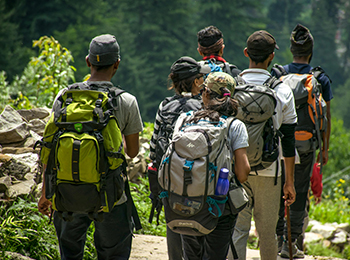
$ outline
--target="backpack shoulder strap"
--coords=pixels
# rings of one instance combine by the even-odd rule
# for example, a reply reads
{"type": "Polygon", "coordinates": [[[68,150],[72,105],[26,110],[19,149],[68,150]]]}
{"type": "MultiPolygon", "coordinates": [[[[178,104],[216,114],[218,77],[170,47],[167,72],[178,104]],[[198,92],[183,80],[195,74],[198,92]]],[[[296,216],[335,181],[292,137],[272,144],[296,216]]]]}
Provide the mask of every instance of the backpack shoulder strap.
{"type": "Polygon", "coordinates": [[[239,75],[238,74],[235,78],[234,76],[234,79],[236,83],[236,85],[241,85],[246,84],[246,83],[243,78],[239,75]]]}
{"type": "Polygon", "coordinates": [[[276,78],[278,78],[278,79],[282,76],[287,75],[288,73],[283,66],[276,63],[277,64],[274,64],[271,70],[274,71],[275,75],[276,73],[276,78]]]}
{"type": "Polygon", "coordinates": [[[267,79],[264,83],[264,85],[265,85],[271,88],[272,89],[273,89],[278,85],[283,82],[274,76],[271,76],[271,77],[267,79]]]}
{"type": "Polygon", "coordinates": [[[122,89],[118,86],[119,87],[113,87],[108,89],[109,93],[109,94],[111,98],[109,102],[113,110],[118,110],[119,108],[118,109],[117,97],[121,95],[121,94],[126,92],[126,91],[122,89]]]}
{"type": "Polygon", "coordinates": [[[332,80],[331,79],[320,66],[318,66],[313,68],[312,68],[309,73],[314,75],[314,76],[318,81],[319,79],[319,77],[323,74],[328,77],[328,78],[331,84],[332,82],[332,80]]]}
{"type": "Polygon", "coordinates": [[[177,95],[175,95],[171,97],[167,97],[163,100],[162,105],[163,107],[170,102],[177,99],[181,98],[181,95],[175,94],[177,95]]]}

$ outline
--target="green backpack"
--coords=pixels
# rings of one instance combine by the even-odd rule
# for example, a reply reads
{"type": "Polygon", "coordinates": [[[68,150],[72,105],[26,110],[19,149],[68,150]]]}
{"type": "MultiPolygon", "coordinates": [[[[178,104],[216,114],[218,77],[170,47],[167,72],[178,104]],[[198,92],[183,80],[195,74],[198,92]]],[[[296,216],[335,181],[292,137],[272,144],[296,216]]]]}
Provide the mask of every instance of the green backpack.
{"type": "Polygon", "coordinates": [[[54,105],[52,115],[46,126],[41,143],[41,161],[47,165],[45,173],[45,190],[46,198],[52,202],[52,207],[62,216],[66,211],[65,218],[69,219],[73,213],[87,213],[93,219],[100,220],[102,212],[110,212],[123,195],[125,187],[126,175],[126,163],[122,136],[117,119],[112,112],[117,108],[116,97],[125,91],[114,87],[109,89],[86,83],[79,83],[72,85],[58,97],[54,105]]]}

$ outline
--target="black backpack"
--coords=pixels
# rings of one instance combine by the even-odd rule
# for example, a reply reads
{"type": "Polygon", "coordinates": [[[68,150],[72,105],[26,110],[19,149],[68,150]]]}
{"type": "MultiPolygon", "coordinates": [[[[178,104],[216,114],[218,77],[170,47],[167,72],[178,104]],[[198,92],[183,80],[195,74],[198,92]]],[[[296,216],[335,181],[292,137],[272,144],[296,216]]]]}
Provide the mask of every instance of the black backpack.
{"type": "Polygon", "coordinates": [[[148,175],[150,188],[151,192],[152,206],[149,218],[149,223],[152,223],[153,218],[155,209],[157,212],[157,224],[159,224],[159,215],[161,211],[163,206],[161,201],[158,197],[162,189],[158,182],[158,169],[162,162],[162,158],[166,151],[172,138],[173,131],[177,120],[181,113],[186,112],[192,111],[196,111],[202,108],[202,104],[200,96],[190,97],[179,95],[174,95],[176,96],[166,98],[162,103],[162,109],[158,111],[158,115],[161,119],[163,123],[160,126],[158,134],[157,140],[155,140],[156,145],[155,149],[156,157],[153,163],[153,167],[148,169],[148,175]]]}
{"type": "Polygon", "coordinates": [[[195,111],[202,109],[202,103],[199,96],[198,98],[187,97],[179,95],[175,95],[175,96],[167,98],[163,101],[161,111],[157,112],[162,121],[163,122],[159,129],[158,136],[155,149],[156,154],[156,158],[153,164],[157,169],[161,163],[162,158],[166,151],[169,145],[173,132],[175,124],[180,114],[184,112],[195,111]]]}

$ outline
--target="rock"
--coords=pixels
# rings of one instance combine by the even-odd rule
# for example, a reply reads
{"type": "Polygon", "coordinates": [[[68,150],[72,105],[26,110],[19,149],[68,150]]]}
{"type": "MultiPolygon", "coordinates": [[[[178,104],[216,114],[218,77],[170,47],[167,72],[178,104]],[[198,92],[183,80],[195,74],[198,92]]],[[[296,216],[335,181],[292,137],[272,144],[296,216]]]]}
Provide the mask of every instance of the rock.
{"type": "Polygon", "coordinates": [[[30,121],[33,119],[43,119],[49,116],[51,110],[47,108],[35,108],[27,110],[25,109],[17,110],[18,113],[29,122],[30,121]]]}
{"type": "Polygon", "coordinates": [[[28,174],[28,179],[23,181],[21,181],[10,186],[8,191],[9,195],[10,198],[23,197],[25,197],[32,193],[35,189],[37,185],[35,181],[34,182],[35,177],[34,174],[28,174]]]}
{"type": "Polygon", "coordinates": [[[346,232],[346,233],[350,233],[350,224],[348,223],[340,223],[342,224],[337,224],[336,227],[337,232],[338,230],[342,230],[346,232]]]}
{"type": "Polygon", "coordinates": [[[28,153],[14,154],[8,154],[18,161],[30,167],[30,172],[37,172],[38,169],[39,155],[31,152],[26,152],[28,153]]]}
{"type": "Polygon", "coordinates": [[[33,120],[29,121],[29,129],[42,136],[43,136],[44,131],[46,123],[43,120],[39,119],[31,119],[33,120]]]}
{"type": "Polygon", "coordinates": [[[320,234],[312,232],[306,232],[305,234],[304,243],[307,243],[318,242],[324,239],[324,237],[320,234]]]}
{"type": "Polygon", "coordinates": [[[331,246],[331,242],[328,240],[323,240],[322,245],[323,243],[323,247],[329,248],[331,246]]]}
{"type": "Polygon", "coordinates": [[[2,144],[6,144],[19,142],[24,140],[30,135],[27,122],[26,121],[18,112],[11,107],[12,106],[7,105],[2,113],[1,112],[0,119],[0,143],[2,144]]]}
{"type": "Polygon", "coordinates": [[[11,185],[12,185],[11,180],[12,179],[8,176],[5,176],[0,178],[0,199],[5,199],[9,198],[9,194],[8,190],[11,185]]]}
{"type": "Polygon", "coordinates": [[[28,166],[13,158],[7,162],[2,164],[0,167],[0,176],[12,176],[16,178],[18,180],[23,180],[25,175],[30,172],[31,169],[28,166]]]}
{"type": "Polygon", "coordinates": [[[329,224],[327,225],[323,225],[317,224],[319,225],[315,225],[311,228],[311,232],[317,233],[320,234],[326,239],[332,238],[334,236],[336,229],[335,227],[329,224]]]}
{"type": "Polygon", "coordinates": [[[341,246],[346,244],[347,242],[347,233],[343,230],[339,230],[334,234],[334,238],[333,238],[330,240],[332,244],[334,244],[338,246],[341,246]]]}
{"type": "Polygon", "coordinates": [[[3,153],[10,154],[21,154],[30,152],[38,154],[40,151],[40,149],[33,150],[33,148],[31,147],[4,147],[3,149],[3,153]]]}

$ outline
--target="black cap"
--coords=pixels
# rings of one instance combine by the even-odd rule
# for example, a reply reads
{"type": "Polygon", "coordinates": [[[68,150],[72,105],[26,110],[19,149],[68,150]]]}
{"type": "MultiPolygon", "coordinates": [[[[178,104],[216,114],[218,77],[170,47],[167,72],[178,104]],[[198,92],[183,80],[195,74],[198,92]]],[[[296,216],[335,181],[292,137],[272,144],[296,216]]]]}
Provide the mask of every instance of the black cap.
{"type": "Polygon", "coordinates": [[[290,49],[294,57],[295,56],[307,56],[313,52],[314,39],[310,32],[308,28],[300,24],[297,24],[293,30],[290,37],[291,45],[290,44],[290,49]]]}
{"type": "Polygon", "coordinates": [[[88,59],[92,65],[101,66],[111,65],[113,64],[120,59],[120,48],[115,36],[108,34],[104,34],[93,38],[90,44],[88,59]]]}
{"type": "Polygon", "coordinates": [[[206,74],[211,72],[211,70],[209,66],[204,63],[195,61],[192,57],[184,56],[179,59],[172,64],[170,71],[175,75],[174,79],[177,81],[183,80],[199,74],[206,74]]]}
{"type": "Polygon", "coordinates": [[[257,31],[250,35],[247,41],[247,49],[249,53],[249,54],[253,55],[260,56],[268,54],[273,53],[275,49],[279,49],[275,39],[271,34],[264,30],[259,30],[261,31],[257,31]]]}

